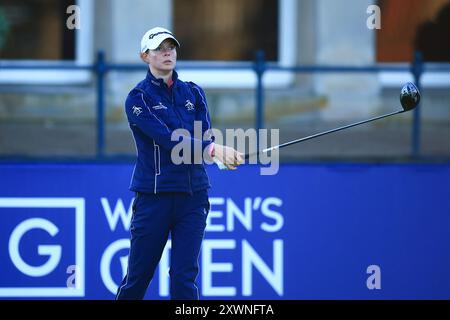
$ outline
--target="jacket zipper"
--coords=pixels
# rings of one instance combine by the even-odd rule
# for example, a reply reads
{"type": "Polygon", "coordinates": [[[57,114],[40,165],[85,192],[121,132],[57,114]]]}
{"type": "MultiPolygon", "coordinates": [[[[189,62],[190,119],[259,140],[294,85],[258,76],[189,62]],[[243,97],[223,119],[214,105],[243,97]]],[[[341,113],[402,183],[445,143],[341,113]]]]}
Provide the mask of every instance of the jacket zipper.
{"type": "MultiPolygon", "coordinates": [[[[183,129],[185,129],[182,119],[176,108],[174,101],[174,97],[173,93],[174,87],[175,84],[172,85],[171,94],[171,100],[173,109],[179,120],[183,129]]],[[[189,188],[189,192],[192,196],[193,193],[192,191],[191,178],[191,173],[190,166],[188,166],[188,176],[189,188]]]]}

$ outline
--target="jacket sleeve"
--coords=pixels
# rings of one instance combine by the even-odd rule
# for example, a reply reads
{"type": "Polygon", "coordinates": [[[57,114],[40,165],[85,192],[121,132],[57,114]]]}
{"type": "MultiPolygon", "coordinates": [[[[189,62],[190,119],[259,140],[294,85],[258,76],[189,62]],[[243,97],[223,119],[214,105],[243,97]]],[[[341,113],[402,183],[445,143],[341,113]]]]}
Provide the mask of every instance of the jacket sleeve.
{"type": "Polygon", "coordinates": [[[205,141],[209,141],[209,143],[216,141],[212,131],[211,119],[209,112],[205,93],[201,87],[192,82],[188,82],[195,96],[196,108],[196,115],[195,117],[196,121],[202,121],[202,135],[205,141]],[[206,136],[205,134],[206,131],[206,136]]]}
{"type": "Polygon", "coordinates": [[[134,89],[128,96],[126,100],[125,107],[128,121],[131,126],[135,126],[148,137],[154,139],[156,143],[169,152],[178,144],[183,140],[188,139],[191,145],[193,149],[195,144],[201,144],[203,149],[212,142],[210,141],[203,141],[187,136],[182,137],[178,140],[172,140],[172,135],[173,131],[152,111],[145,97],[144,92],[134,89]]]}

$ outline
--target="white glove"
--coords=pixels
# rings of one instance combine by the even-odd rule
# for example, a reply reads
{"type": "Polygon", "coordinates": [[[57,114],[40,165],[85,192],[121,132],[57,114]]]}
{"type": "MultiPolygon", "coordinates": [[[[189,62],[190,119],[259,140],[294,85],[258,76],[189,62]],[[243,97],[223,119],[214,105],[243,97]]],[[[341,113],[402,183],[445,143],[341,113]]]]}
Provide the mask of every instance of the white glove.
{"type": "Polygon", "coordinates": [[[229,170],[222,162],[215,157],[214,156],[213,160],[219,168],[221,170],[229,170]]]}

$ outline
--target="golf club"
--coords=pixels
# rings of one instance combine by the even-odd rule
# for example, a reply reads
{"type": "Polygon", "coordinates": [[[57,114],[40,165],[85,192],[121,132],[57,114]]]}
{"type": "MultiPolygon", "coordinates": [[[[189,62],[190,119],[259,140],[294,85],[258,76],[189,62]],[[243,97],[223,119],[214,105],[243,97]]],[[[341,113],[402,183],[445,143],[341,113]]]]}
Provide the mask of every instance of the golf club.
{"type": "Polygon", "coordinates": [[[249,159],[250,157],[258,154],[265,153],[305,141],[335,132],[356,126],[377,120],[412,110],[419,104],[420,100],[420,93],[417,87],[413,83],[409,82],[402,87],[400,95],[400,102],[403,109],[394,112],[379,116],[366,120],[361,121],[340,127],[322,132],[305,137],[294,140],[272,147],[254,153],[246,154],[244,159],[249,159]]]}

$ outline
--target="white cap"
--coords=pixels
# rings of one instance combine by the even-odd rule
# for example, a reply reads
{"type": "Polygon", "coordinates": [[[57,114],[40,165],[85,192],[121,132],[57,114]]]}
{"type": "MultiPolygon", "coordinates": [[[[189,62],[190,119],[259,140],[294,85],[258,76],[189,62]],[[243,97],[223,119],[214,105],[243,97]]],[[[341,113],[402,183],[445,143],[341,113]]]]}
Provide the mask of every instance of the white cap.
{"type": "Polygon", "coordinates": [[[153,50],[155,50],[164,40],[169,39],[173,39],[176,43],[178,47],[180,47],[180,43],[178,41],[170,31],[164,28],[160,27],[156,27],[147,31],[142,38],[141,43],[141,51],[142,53],[148,50],[148,49],[153,50]]]}

